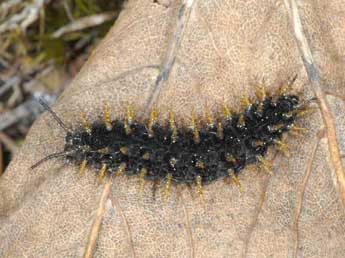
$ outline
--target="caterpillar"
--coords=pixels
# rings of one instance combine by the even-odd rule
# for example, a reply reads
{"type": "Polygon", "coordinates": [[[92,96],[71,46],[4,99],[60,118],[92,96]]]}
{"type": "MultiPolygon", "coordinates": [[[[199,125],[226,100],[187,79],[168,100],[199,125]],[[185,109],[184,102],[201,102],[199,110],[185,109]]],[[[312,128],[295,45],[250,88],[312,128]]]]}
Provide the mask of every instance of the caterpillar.
{"type": "Polygon", "coordinates": [[[195,184],[198,192],[202,197],[202,185],[210,183],[220,178],[228,177],[239,186],[238,174],[248,165],[257,164],[266,172],[271,173],[272,164],[265,158],[270,147],[275,146],[284,153],[288,153],[288,145],[282,141],[283,134],[289,132],[295,134],[301,134],[305,129],[297,126],[296,121],[298,116],[306,112],[308,108],[304,101],[296,94],[291,93],[284,88],[272,95],[268,94],[264,86],[257,88],[254,101],[245,96],[240,100],[244,110],[240,112],[232,112],[226,104],[220,117],[214,118],[209,114],[205,115],[207,122],[202,123],[192,115],[190,126],[178,126],[175,120],[175,115],[171,111],[165,125],[157,122],[157,110],[153,108],[147,121],[136,119],[133,110],[128,108],[125,118],[111,120],[109,106],[105,104],[102,121],[96,121],[90,124],[85,117],[81,117],[83,126],[74,130],[68,128],[50,107],[41,100],[40,103],[66,132],[64,149],[60,152],[51,154],[34,164],[32,169],[52,158],[64,157],[67,162],[78,166],[81,175],[87,166],[96,169],[100,183],[106,174],[111,175],[117,175],[124,174],[130,176],[137,175],[144,184],[144,180],[162,180],[166,182],[164,194],[168,197],[171,184],[195,184]]]}

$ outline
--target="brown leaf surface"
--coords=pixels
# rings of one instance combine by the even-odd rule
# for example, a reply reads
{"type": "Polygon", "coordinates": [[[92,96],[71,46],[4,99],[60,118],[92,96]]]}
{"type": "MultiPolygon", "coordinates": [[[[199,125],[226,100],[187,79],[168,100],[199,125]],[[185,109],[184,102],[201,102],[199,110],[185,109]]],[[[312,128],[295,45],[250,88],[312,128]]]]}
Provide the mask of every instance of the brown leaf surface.
{"type": "MultiPolygon", "coordinates": [[[[98,186],[93,170],[88,170],[84,177],[78,178],[77,169],[58,160],[48,162],[33,170],[28,168],[42,157],[63,148],[65,134],[46,113],[33,127],[25,144],[0,181],[0,257],[107,257],[316,257],[339,258],[345,255],[345,213],[339,188],[341,183],[334,167],[334,156],[329,155],[328,136],[321,113],[317,113],[301,119],[300,124],[310,129],[304,138],[288,138],[291,148],[291,156],[271,155],[274,160],[274,177],[251,169],[244,170],[240,177],[244,190],[242,196],[233,184],[227,185],[221,180],[204,187],[205,203],[201,204],[193,188],[173,187],[168,203],[163,202],[159,193],[156,201],[152,200],[151,183],[147,183],[141,198],[137,178],[119,177],[98,186]]],[[[174,1],[131,0],[112,29],[54,108],[67,124],[76,126],[80,121],[80,111],[86,112],[91,121],[98,118],[104,101],[110,102],[114,118],[123,115],[123,106],[133,102],[139,116],[145,116],[150,105],[156,105],[160,111],[160,120],[166,119],[167,111],[172,109],[181,123],[188,123],[192,109],[200,116],[204,116],[206,107],[215,112],[224,101],[236,107],[242,94],[253,95],[253,85],[264,77],[269,89],[273,90],[293,76],[299,74],[295,86],[310,97],[314,95],[296,40],[288,5],[293,1],[190,0],[174,1]]],[[[297,2],[303,30],[321,78],[320,87],[325,93],[335,121],[340,152],[345,154],[345,104],[344,71],[345,35],[345,0],[306,0],[297,2]]]]}

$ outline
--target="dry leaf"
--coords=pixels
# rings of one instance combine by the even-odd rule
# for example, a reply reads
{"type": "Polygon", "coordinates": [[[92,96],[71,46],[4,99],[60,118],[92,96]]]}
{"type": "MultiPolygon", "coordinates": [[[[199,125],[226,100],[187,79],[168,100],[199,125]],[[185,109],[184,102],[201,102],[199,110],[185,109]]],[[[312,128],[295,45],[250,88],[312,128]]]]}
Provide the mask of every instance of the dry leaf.
{"type": "Polygon", "coordinates": [[[159,193],[153,201],[150,182],[146,184],[144,193],[140,198],[138,179],[119,177],[98,186],[94,171],[88,170],[84,177],[78,178],[77,169],[58,160],[48,162],[33,170],[28,168],[45,155],[63,149],[64,133],[46,113],[32,128],[25,144],[0,181],[0,257],[83,257],[161,257],[316,257],[339,258],[345,255],[345,217],[341,187],[341,164],[337,163],[337,146],[344,154],[345,118],[344,58],[345,40],[345,2],[340,0],[323,1],[319,0],[298,1],[296,7],[301,18],[302,29],[322,80],[314,81],[310,70],[311,84],[306,71],[306,53],[296,41],[296,15],[293,11],[294,0],[276,1],[202,0],[170,1],[168,5],[152,0],[130,0],[119,19],[79,74],[63,94],[54,109],[68,125],[78,126],[81,111],[85,112],[91,121],[99,118],[104,100],[111,104],[113,118],[122,116],[125,103],[134,103],[138,116],[144,117],[152,104],[160,109],[160,119],[165,120],[169,109],[174,110],[180,123],[187,123],[192,109],[202,117],[206,107],[215,112],[224,101],[236,107],[242,94],[253,95],[253,88],[263,77],[271,92],[294,75],[299,75],[295,86],[307,96],[314,96],[316,87],[320,86],[331,108],[334,120],[325,120],[325,110],[301,119],[300,123],[309,129],[304,138],[288,138],[291,148],[291,157],[273,155],[275,176],[270,176],[247,168],[239,177],[245,190],[241,196],[233,184],[227,185],[221,180],[204,187],[205,203],[201,204],[194,191],[183,187],[173,187],[168,202],[164,203],[159,193]],[[330,134],[333,121],[336,126],[339,145],[332,145],[330,155],[328,141],[335,143],[330,134]]]}

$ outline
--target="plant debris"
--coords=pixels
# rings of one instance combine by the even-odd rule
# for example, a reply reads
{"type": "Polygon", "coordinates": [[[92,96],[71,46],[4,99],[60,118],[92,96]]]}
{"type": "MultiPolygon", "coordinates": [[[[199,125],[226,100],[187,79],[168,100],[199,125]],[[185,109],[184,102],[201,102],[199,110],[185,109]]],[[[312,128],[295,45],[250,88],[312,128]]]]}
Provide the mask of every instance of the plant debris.
{"type": "Polygon", "coordinates": [[[50,104],[54,102],[67,84],[73,78],[96,45],[103,38],[118,16],[125,0],[108,1],[104,0],[33,0],[29,1],[11,0],[5,0],[0,5],[0,56],[0,175],[3,173],[15,151],[21,144],[30,126],[43,110],[36,99],[42,98],[50,104]]]}

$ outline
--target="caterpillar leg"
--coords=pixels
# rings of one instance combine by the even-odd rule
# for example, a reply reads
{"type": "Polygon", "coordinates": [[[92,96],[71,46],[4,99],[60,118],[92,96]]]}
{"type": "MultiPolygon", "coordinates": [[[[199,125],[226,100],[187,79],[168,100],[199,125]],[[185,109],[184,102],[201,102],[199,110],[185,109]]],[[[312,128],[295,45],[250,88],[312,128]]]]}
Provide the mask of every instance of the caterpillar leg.
{"type": "Polygon", "coordinates": [[[207,124],[207,126],[210,128],[214,127],[215,123],[214,125],[214,120],[208,108],[207,107],[205,113],[207,124]]]}
{"type": "Polygon", "coordinates": [[[260,165],[259,165],[261,169],[265,170],[263,171],[271,175],[273,175],[272,169],[272,165],[273,166],[271,162],[267,160],[263,157],[262,156],[258,156],[257,159],[259,161],[260,165]]]}
{"type": "Polygon", "coordinates": [[[279,87],[278,94],[281,95],[287,94],[292,91],[292,87],[295,82],[297,78],[297,74],[295,75],[289,79],[287,83],[283,84],[279,87]]]}
{"type": "Polygon", "coordinates": [[[169,113],[169,125],[172,132],[172,138],[174,142],[176,141],[177,137],[177,129],[175,119],[175,115],[171,110],[169,113]]]}
{"type": "Polygon", "coordinates": [[[245,118],[243,114],[240,115],[237,125],[238,123],[238,126],[242,128],[246,126],[245,122],[245,118]]]}
{"type": "Polygon", "coordinates": [[[99,184],[102,184],[104,176],[105,176],[105,173],[107,169],[107,165],[106,164],[102,164],[102,166],[98,174],[98,180],[99,184]]]}
{"type": "Polygon", "coordinates": [[[140,190],[140,194],[141,196],[144,190],[145,182],[145,177],[147,173],[147,169],[145,168],[141,168],[139,175],[140,187],[139,192],[140,190]]]}
{"type": "Polygon", "coordinates": [[[117,170],[116,169],[115,175],[118,176],[123,174],[127,166],[127,164],[123,162],[124,163],[121,163],[117,170]]]}
{"type": "Polygon", "coordinates": [[[240,193],[242,194],[243,192],[243,188],[241,183],[239,179],[235,174],[234,171],[233,171],[229,169],[228,174],[229,172],[229,175],[232,180],[236,185],[237,186],[240,193]]]}
{"type": "Polygon", "coordinates": [[[222,107],[223,111],[222,109],[223,112],[222,112],[225,119],[227,119],[232,116],[234,112],[233,113],[233,109],[232,111],[227,104],[223,103],[222,107]]]}
{"type": "Polygon", "coordinates": [[[83,113],[81,113],[81,117],[82,125],[85,130],[88,134],[91,134],[91,129],[90,124],[85,114],[83,113]]]}
{"type": "Polygon", "coordinates": [[[201,201],[204,201],[203,191],[202,184],[202,178],[199,174],[196,178],[197,190],[197,192],[201,201]]]}
{"type": "Polygon", "coordinates": [[[170,173],[167,174],[166,182],[164,190],[163,197],[164,202],[166,202],[168,200],[170,193],[171,186],[172,182],[172,174],[170,173]]]}
{"type": "Polygon", "coordinates": [[[243,95],[245,96],[241,96],[240,101],[240,106],[243,108],[248,108],[251,104],[252,106],[252,101],[250,99],[247,95],[243,95]]]}
{"type": "Polygon", "coordinates": [[[158,113],[156,108],[154,107],[151,111],[149,120],[148,125],[148,131],[149,137],[153,137],[154,136],[153,133],[153,128],[152,130],[153,125],[157,122],[158,113]]]}
{"type": "Polygon", "coordinates": [[[314,113],[314,111],[315,113],[317,109],[315,108],[309,107],[307,108],[298,110],[296,113],[298,118],[299,117],[310,115],[314,113]]]}
{"type": "Polygon", "coordinates": [[[266,86],[264,80],[263,80],[261,85],[257,87],[256,86],[255,95],[259,101],[264,101],[266,99],[267,95],[266,86]]]}
{"type": "Polygon", "coordinates": [[[156,198],[156,193],[158,188],[160,184],[160,180],[159,179],[155,179],[153,182],[152,189],[152,198],[155,202],[156,198]]]}
{"type": "Polygon", "coordinates": [[[87,165],[88,161],[86,160],[87,159],[83,160],[80,166],[79,173],[79,175],[80,177],[84,175],[85,169],[87,165]]]}
{"type": "Polygon", "coordinates": [[[102,114],[104,123],[105,123],[106,127],[107,130],[110,131],[112,130],[111,117],[110,109],[108,104],[106,103],[104,103],[103,112],[102,114]]]}
{"type": "Polygon", "coordinates": [[[289,157],[290,156],[290,152],[288,144],[285,143],[279,140],[276,140],[275,143],[277,146],[278,150],[282,152],[285,156],[289,157]]]}
{"type": "Polygon", "coordinates": [[[217,132],[216,134],[218,139],[222,140],[224,138],[223,127],[222,123],[220,121],[217,125],[217,132]]]}
{"type": "Polygon", "coordinates": [[[133,106],[128,105],[127,107],[125,120],[124,122],[124,126],[126,134],[128,135],[132,132],[131,131],[130,125],[133,123],[134,119],[134,111],[132,107],[133,106]]]}
{"type": "Polygon", "coordinates": [[[288,129],[290,129],[289,132],[291,135],[299,137],[303,136],[304,133],[308,131],[308,129],[306,128],[300,127],[293,125],[288,129]]]}
{"type": "Polygon", "coordinates": [[[200,135],[198,126],[195,116],[194,112],[192,112],[191,119],[191,127],[193,131],[193,138],[194,142],[198,144],[199,142],[200,144],[200,135]]]}

